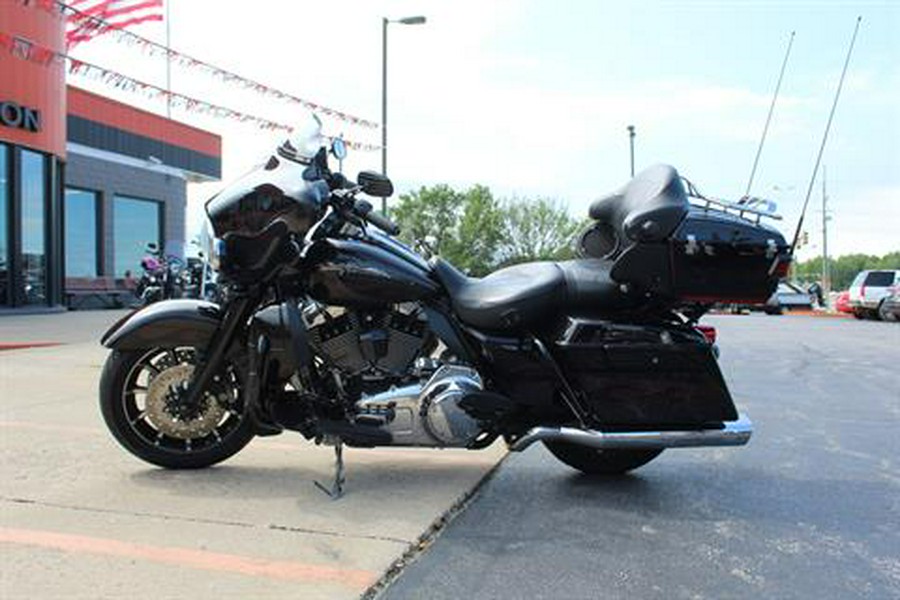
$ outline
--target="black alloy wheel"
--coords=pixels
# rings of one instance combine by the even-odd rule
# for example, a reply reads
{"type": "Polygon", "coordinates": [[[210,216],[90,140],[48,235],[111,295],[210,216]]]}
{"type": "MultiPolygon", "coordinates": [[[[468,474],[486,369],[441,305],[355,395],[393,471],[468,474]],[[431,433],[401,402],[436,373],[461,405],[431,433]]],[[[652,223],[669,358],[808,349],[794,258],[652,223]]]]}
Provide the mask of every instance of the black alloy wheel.
{"type": "Polygon", "coordinates": [[[188,406],[184,401],[184,392],[196,364],[196,350],[189,347],[175,348],[158,348],[130,351],[114,351],[107,359],[100,382],[100,408],[106,424],[117,441],[127,450],[143,460],[162,467],[174,469],[203,468],[225,460],[239,451],[254,437],[255,427],[244,403],[237,371],[232,362],[226,362],[195,406],[188,406]]]}

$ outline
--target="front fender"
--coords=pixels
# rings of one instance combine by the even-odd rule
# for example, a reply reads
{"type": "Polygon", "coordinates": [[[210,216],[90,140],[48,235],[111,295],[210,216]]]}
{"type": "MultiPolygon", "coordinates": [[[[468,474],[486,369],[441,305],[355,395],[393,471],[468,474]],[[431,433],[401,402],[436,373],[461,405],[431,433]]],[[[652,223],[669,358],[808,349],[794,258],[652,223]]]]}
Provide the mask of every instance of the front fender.
{"type": "Polygon", "coordinates": [[[142,308],[130,314],[113,325],[101,338],[101,344],[107,348],[119,350],[128,350],[158,347],[189,346],[205,346],[222,321],[222,311],[218,305],[206,301],[191,299],[178,299],[158,302],[142,308]]]}

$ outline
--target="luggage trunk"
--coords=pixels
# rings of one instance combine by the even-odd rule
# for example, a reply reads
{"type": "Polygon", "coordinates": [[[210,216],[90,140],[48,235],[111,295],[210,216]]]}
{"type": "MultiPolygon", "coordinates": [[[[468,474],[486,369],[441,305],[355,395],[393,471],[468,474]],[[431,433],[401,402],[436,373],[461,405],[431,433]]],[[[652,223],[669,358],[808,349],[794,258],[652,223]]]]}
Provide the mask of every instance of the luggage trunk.
{"type": "Polygon", "coordinates": [[[618,257],[611,272],[612,278],[620,283],[629,284],[680,304],[747,303],[764,303],[774,291],[779,280],[786,275],[791,259],[789,247],[782,235],[775,229],[717,209],[692,206],[673,233],[664,240],[649,242],[636,242],[618,257]]]}

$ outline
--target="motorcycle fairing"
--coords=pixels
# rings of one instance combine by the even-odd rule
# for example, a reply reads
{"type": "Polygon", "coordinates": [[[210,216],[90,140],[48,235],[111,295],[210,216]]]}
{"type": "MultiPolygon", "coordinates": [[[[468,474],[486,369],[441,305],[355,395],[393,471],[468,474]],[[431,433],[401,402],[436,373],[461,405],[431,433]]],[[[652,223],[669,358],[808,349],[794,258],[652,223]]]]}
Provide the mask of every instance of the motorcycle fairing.
{"type": "Polygon", "coordinates": [[[195,299],[178,299],[149,305],[131,313],[113,325],[101,339],[101,344],[109,349],[125,350],[155,347],[170,347],[187,346],[204,347],[219,326],[222,318],[221,312],[217,304],[195,299]]]}

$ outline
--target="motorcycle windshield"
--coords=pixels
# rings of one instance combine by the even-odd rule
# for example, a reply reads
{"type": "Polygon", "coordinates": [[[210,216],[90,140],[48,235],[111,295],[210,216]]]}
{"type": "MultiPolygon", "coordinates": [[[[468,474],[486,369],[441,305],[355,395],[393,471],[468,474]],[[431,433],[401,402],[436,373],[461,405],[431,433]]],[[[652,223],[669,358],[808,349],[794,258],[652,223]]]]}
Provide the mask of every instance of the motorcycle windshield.
{"type": "Polygon", "coordinates": [[[306,169],[304,165],[273,155],[267,162],[230,184],[206,203],[205,207],[216,237],[223,237],[231,233],[255,237],[276,219],[281,218],[286,221],[291,231],[303,235],[318,219],[328,194],[328,185],[320,179],[308,179],[304,177],[306,169]]]}

